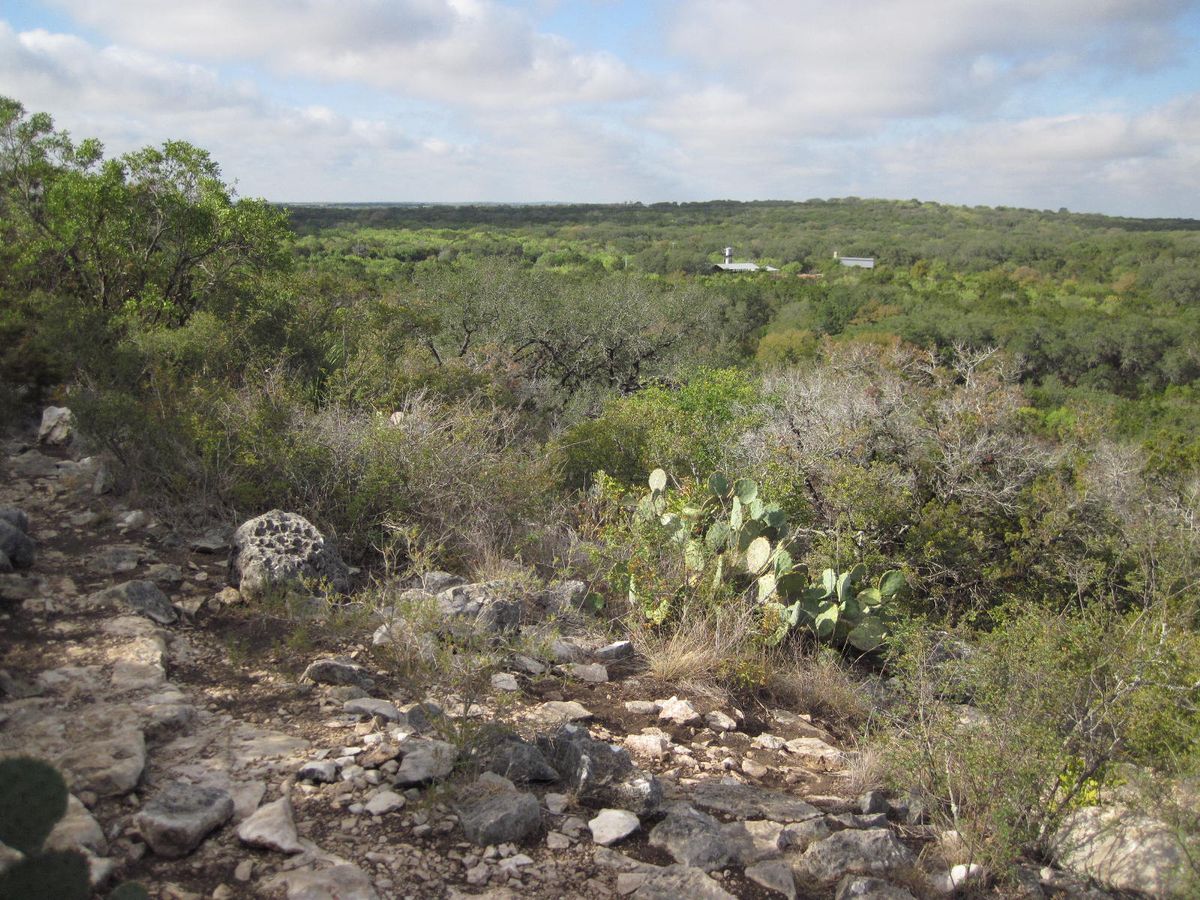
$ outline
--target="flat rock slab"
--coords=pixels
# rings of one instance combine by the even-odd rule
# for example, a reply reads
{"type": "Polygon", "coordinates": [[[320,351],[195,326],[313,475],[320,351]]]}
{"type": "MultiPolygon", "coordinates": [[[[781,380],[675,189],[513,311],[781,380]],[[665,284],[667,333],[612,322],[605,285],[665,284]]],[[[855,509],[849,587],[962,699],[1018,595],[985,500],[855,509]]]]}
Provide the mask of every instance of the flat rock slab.
{"type": "Polygon", "coordinates": [[[323,869],[308,867],[282,873],[262,883],[262,896],[269,896],[282,888],[286,893],[287,900],[379,900],[379,896],[375,890],[370,877],[355,865],[346,863],[323,869]]]}
{"type": "Polygon", "coordinates": [[[745,867],[744,874],[748,879],[768,890],[781,895],[791,900],[796,900],[797,894],[795,879],[790,865],[782,860],[767,860],[745,867]]]}
{"type": "Polygon", "coordinates": [[[286,796],[259,808],[239,825],[236,832],[238,839],[247,845],[289,854],[303,852],[304,848],[300,843],[294,819],[292,804],[286,796]]]}
{"type": "Polygon", "coordinates": [[[95,606],[124,607],[166,626],[178,620],[178,614],[168,598],[152,581],[132,580],[97,592],[89,596],[88,603],[95,606]]]}
{"type": "Polygon", "coordinates": [[[777,822],[799,822],[820,817],[822,813],[819,809],[786,792],[753,786],[731,781],[703,781],[692,785],[687,792],[687,801],[700,809],[726,814],[741,819],[766,819],[777,822]]]}
{"type": "Polygon", "coordinates": [[[301,678],[315,683],[333,685],[350,685],[364,687],[370,685],[372,681],[366,669],[361,665],[350,660],[337,658],[324,658],[313,661],[305,670],[301,678]]]}
{"type": "Polygon", "coordinates": [[[540,724],[547,725],[556,725],[587,720],[593,717],[592,713],[576,701],[549,701],[536,708],[533,712],[533,719],[540,724]]]}
{"type": "Polygon", "coordinates": [[[343,710],[348,713],[382,718],[391,721],[398,721],[401,714],[397,707],[389,701],[372,698],[361,698],[344,701],[343,710]]]}
{"type": "Polygon", "coordinates": [[[141,729],[120,728],[108,739],[92,740],[71,749],[59,759],[59,764],[73,792],[89,791],[100,797],[122,796],[135,788],[140,780],[146,761],[145,739],[141,729]]]}
{"type": "Polygon", "coordinates": [[[604,683],[608,681],[608,673],[606,667],[600,663],[585,664],[581,663],[571,663],[564,666],[565,670],[574,678],[591,683],[604,683]]]}
{"type": "Polygon", "coordinates": [[[917,857],[901,843],[889,829],[879,828],[864,830],[848,830],[836,832],[829,837],[810,845],[796,863],[797,869],[822,882],[833,882],[848,874],[861,875],[883,875],[894,870],[915,865],[917,857]]]}
{"type": "Polygon", "coordinates": [[[674,865],[643,873],[646,877],[631,896],[637,900],[679,900],[683,898],[690,900],[737,900],[734,896],[725,890],[701,869],[678,865],[674,865]]]}
{"type": "Polygon", "coordinates": [[[752,861],[757,854],[743,825],[739,822],[724,824],[711,816],[687,806],[682,806],[673,810],[650,831],[649,845],[666,850],[679,864],[708,871],[723,868],[731,864],[752,861]]]}
{"type": "Polygon", "coordinates": [[[403,796],[391,790],[383,790],[373,795],[364,805],[365,811],[374,816],[380,816],[403,808],[407,802],[403,796]]]}
{"type": "Polygon", "coordinates": [[[1189,870],[1185,851],[1173,831],[1162,822],[1119,806],[1103,807],[1094,806],[1081,808],[1066,818],[1055,837],[1052,850],[1055,859],[1063,868],[1082,876],[1094,879],[1109,889],[1147,893],[1157,896],[1182,895],[1185,888],[1184,874],[1189,870]]]}
{"type": "Polygon", "coordinates": [[[210,832],[224,823],[233,815],[234,807],[233,799],[228,792],[220,788],[200,786],[179,782],[174,782],[167,785],[152,798],[133,819],[140,834],[155,853],[163,857],[176,858],[186,855],[196,848],[210,832]]]}

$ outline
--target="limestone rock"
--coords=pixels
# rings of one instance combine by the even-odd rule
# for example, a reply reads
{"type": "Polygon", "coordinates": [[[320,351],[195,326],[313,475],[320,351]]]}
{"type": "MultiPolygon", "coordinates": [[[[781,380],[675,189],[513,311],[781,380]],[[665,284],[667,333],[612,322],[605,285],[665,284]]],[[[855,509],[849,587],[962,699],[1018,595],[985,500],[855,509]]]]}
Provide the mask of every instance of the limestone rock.
{"type": "Polygon", "coordinates": [[[400,717],[400,713],[395,704],[385,700],[372,698],[359,698],[345,701],[343,705],[343,710],[348,713],[372,717],[377,717],[396,722],[400,717]]]}
{"type": "Polygon", "coordinates": [[[593,714],[583,706],[575,701],[549,701],[544,703],[533,712],[533,718],[541,724],[550,726],[583,721],[592,718],[593,714]]]}
{"type": "Polygon", "coordinates": [[[1112,890],[1148,893],[1157,896],[1183,894],[1188,866],[1185,850],[1170,828],[1151,817],[1120,806],[1103,807],[1092,806],[1082,808],[1068,815],[1055,836],[1051,850],[1056,862],[1066,870],[1094,880],[1112,890]]]}
{"type": "Polygon", "coordinates": [[[737,729],[737,721],[725,713],[719,710],[714,710],[705,715],[705,724],[711,729],[718,732],[730,732],[737,729]]]}
{"type": "Polygon", "coordinates": [[[848,875],[839,882],[834,900],[917,900],[910,892],[881,879],[872,877],[848,875]]]}
{"type": "Polygon", "coordinates": [[[411,786],[446,777],[452,772],[457,756],[457,749],[449,743],[436,740],[427,740],[413,743],[406,751],[395,777],[395,783],[400,786],[411,786]]]}
{"type": "Polygon", "coordinates": [[[675,808],[650,831],[649,845],[665,849],[678,863],[709,871],[719,869],[754,856],[750,840],[740,822],[724,825],[712,816],[685,805],[675,808]]]}
{"type": "Polygon", "coordinates": [[[320,869],[310,866],[281,873],[261,883],[262,891],[259,895],[272,895],[280,889],[285,890],[287,900],[379,900],[370,877],[357,866],[347,863],[340,863],[330,868],[320,869]]]}
{"type": "Polygon", "coordinates": [[[134,823],[147,844],[160,856],[175,858],[188,854],[198,846],[207,834],[227,821],[233,815],[234,803],[228,792],[220,788],[200,786],[179,782],[174,782],[167,785],[152,798],[134,818],[134,823]]]}
{"type": "Polygon", "coordinates": [[[350,660],[341,658],[324,658],[313,661],[304,671],[301,678],[316,683],[334,685],[351,685],[361,687],[368,687],[372,681],[366,669],[361,665],[350,660]]]}
{"type": "Polygon", "coordinates": [[[797,867],[818,881],[833,882],[847,874],[868,875],[882,875],[899,868],[915,865],[916,859],[910,850],[898,841],[888,828],[837,831],[829,837],[810,845],[797,862],[797,867]]]}
{"type": "Polygon", "coordinates": [[[118,729],[107,739],[89,741],[73,748],[60,758],[59,764],[73,792],[89,791],[99,797],[123,796],[137,786],[146,762],[146,750],[143,732],[139,729],[124,727],[118,729]]]}
{"type": "Polygon", "coordinates": [[[640,821],[636,815],[626,810],[612,809],[602,809],[599,814],[587,823],[592,835],[594,843],[604,846],[609,846],[623,839],[640,827],[640,821]]]}
{"type": "Polygon", "coordinates": [[[112,606],[128,608],[161,624],[167,625],[177,621],[178,614],[165,594],[151,581],[133,580],[96,592],[88,597],[88,602],[95,606],[112,606]]]}
{"type": "Polygon", "coordinates": [[[744,868],[744,873],[747,878],[766,889],[779,894],[791,900],[796,900],[797,894],[794,876],[790,865],[781,860],[766,860],[744,868]]]}
{"type": "Polygon", "coordinates": [[[646,878],[631,896],[637,900],[678,900],[683,897],[692,900],[735,900],[734,896],[726,891],[701,869],[679,865],[652,869],[646,873],[646,878]]]}
{"type": "Polygon", "coordinates": [[[568,613],[578,611],[583,605],[588,593],[586,582],[578,580],[567,580],[548,587],[537,596],[538,605],[551,613],[568,613]]]}
{"type": "Polygon", "coordinates": [[[553,782],[559,779],[559,772],[549,764],[541,750],[535,745],[515,737],[510,737],[499,742],[486,753],[486,770],[518,783],[541,782],[553,782]]]}
{"type": "Polygon", "coordinates": [[[634,648],[632,642],[625,640],[621,640],[602,647],[595,651],[594,656],[598,659],[604,662],[617,662],[633,658],[634,653],[634,648]]]}
{"type": "Polygon", "coordinates": [[[552,736],[540,736],[537,743],[549,762],[560,774],[564,782],[574,791],[581,802],[595,806],[629,809],[642,816],[654,812],[662,801],[662,786],[654,776],[637,769],[624,749],[593,739],[585,728],[575,725],[562,725],[552,736]]]}
{"type": "Polygon", "coordinates": [[[333,760],[314,760],[304,764],[297,774],[297,779],[322,783],[334,783],[337,779],[338,766],[333,760]]]}
{"type": "Polygon", "coordinates": [[[606,667],[599,663],[584,664],[580,663],[571,663],[563,667],[574,678],[591,683],[604,683],[608,681],[608,673],[606,667]]]}
{"type": "Polygon", "coordinates": [[[786,792],[742,784],[732,780],[708,780],[696,783],[688,792],[688,802],[699,808],[732,816],[739,819],[766,819],[778,822],[800,822],[821,817],[821,810],[786,792]]]}
{"type": "Polygon", "coordinates": [[[104,856],[108,851],[108,844],[102,828],[81,801],[73,794],[68,796],[68,806],[64,817],[60,819],[44,842],[43,850],[62,850],[85,849],[99,856],[104,856]]]}
{"type": "MultiPolygon", "coordinates": [[[[488,632],[501,632],[513,630],[520,625],[522,617],[521,603],[504,596],[505,586],[502,582],[485,582],[476,584],[463,584],[446,589],[436,595],[436,600],[440,613],[449,620],[457,620],[470,627],[475,627],[488,632]]],[[[451,621],[450,626],[453,631],[455,622],[451,621]]]]}
{"type": "Polygon", "coordinates": [[[336,550],[308,520],[295,513],[274,510],[243,523],[233,534],[233,548],[229,563],[229,580],[246,598],[257,599],[273,589],[288,589],[298,587],[319,592],[347,593],[349,586],[349,571],[336,550]]]}
{"type": "Polygon", "coordinates": [[[491,676],[491,684],[493,689],[508,692],[518,691],[520,687],[515,675],[511,673],[496,673],[491,676]]]}
{"type": "Polygon", "coordinates": [[[505,779],[492,775],[479,778],[472,787],[467,798],[459,803],[456,808],[464,833],[468,840],[480,846],[520,841],[540,827],[541,815],[540,805],[533,794],[518,791],[505,779]]]}
{"type": "Polygon", "coordinates": [[[702,720],[700,715],[689,702],[674,696],[662,702],[659,714],[660,721],[669,722],[680,726],[699,725],[702,720]]]}
{"type": "Polygon", "coordinates": [[[286,795],[277,800],[262,806],[242,822],[238,827],[236,833],[239,840],[248,845],[290,854],[302,852],[304,848],[299,841],[291,801],[286,795]]]}
{"type": "Polygon", "coordinates": [[[67,443],[73,438],[73,416],[70,408],[49,406],[43,410],[42,417],[38,432],[38,442],[51,446],[59,446],[67,443]]]}
{"type": "Polygon", "coordinates": [[[374,816],[379,816],[403,808],[407,802],[404,797],[391,790],[384,790],[376,793],[364,804],[365,811],[374,816]]]}

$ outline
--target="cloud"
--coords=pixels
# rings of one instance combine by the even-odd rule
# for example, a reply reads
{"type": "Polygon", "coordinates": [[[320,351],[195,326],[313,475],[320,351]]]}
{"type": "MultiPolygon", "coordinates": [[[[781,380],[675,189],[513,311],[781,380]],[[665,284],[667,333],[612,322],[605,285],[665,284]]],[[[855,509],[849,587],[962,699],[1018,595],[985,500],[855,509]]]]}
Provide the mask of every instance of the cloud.
{"type": "Polygon", "coordinates": [[[423,98],[480,108],[530,108],[628,99],[639,91],[639,80],[625,64],[608,52],[581,52],[560,37],[539,32],[524,14],[489,0],[193,0],[187,3],[164,3],[159,0],[55,0],[55,4],[80,21],[123,44],[210,62],[254,60],[280,74],[365,84],[423,98]]]}

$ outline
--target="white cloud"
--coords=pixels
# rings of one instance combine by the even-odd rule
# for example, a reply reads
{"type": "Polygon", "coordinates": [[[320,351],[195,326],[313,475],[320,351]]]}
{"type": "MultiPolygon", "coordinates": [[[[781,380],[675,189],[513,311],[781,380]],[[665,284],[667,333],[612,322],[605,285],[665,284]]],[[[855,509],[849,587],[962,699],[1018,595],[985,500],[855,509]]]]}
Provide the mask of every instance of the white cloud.
{"type": "Polygon", "coordinates": [[[491,0],[191,0],[185,4],[152,0],[54,0],[79,21],[124,44],[206,61],[253,60],[279,73],[358,83],[471,107],[535,108],[570,103],[593,103],[628,98],[638,92],[638,79],[617,57],[605,52],[581,52],[559,37],[538,32],[526,16],[491,0]]]}

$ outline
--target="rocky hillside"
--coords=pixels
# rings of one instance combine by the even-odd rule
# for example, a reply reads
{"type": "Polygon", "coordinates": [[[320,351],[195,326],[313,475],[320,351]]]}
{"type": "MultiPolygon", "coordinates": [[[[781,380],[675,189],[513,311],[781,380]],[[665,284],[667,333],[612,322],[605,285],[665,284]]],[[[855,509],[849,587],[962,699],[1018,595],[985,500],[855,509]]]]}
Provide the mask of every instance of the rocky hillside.
{"type": "MultiPolygon", "coordinates": [[[[268,513],[234,531],[180,532],[109,493],[104,465],[69,450],[69,423],[60,415],[35,447],[32,434],[10,439],[3,449],[0,508],[6,574],[0,575],[0,756],[34,755],[60,768],[73,796],[47,845],[86,853],[96,894],[132,879],[160,898],[292,898],[572,897],[697,898],[754,897],[905,898],[998,893],[980,867],[957,864],[953,839],[926,825],[921,800],[873,791],[848,737],[799,708],[738,708],[724,696],[651,681],[630,642],[600,633],[578,609],[584,586],[567,580],[530,595],[500,581],[472,585],[448,573],[429,572],[404,584],[365,588],[314,527],[296,513],[268,513]],[[404,610],[433,610],[427,630],[415,628],[404,610]]],[[[1018,878],[1022,896],[1106,896],[1057,869],[1029,866],[1018,878]]]]}

